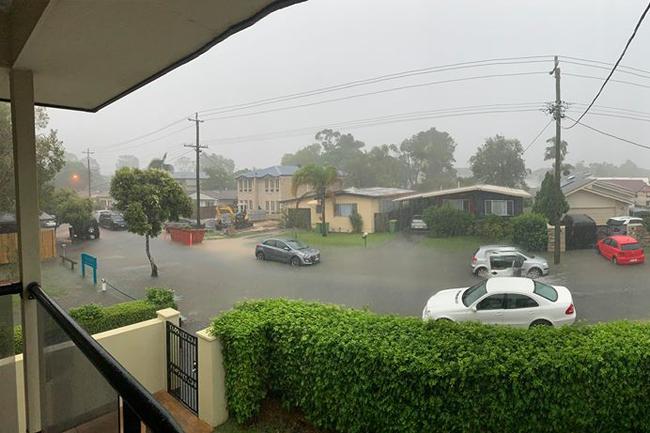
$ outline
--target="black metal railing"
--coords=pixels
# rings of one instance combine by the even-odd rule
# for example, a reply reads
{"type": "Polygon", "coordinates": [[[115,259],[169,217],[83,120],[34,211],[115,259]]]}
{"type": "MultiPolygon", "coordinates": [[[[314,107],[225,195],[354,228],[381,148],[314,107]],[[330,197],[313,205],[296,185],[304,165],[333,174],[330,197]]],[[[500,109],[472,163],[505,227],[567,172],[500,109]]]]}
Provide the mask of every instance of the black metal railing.
{"type": "Polygon", "coordinates": [[[166,322],[166,329],[167,363],[167,389],[168,393],[176,398],[195,414],[198,414],[198,400],[199,396],[198,389],[198,339],[196,335],[193,335],[176,326],[170,322],[166,322]]]}
{"type": "Polygon", "coordinates": [[[94,339],[42,290],[38,283],[30,283],[27,287],[28,296],[35,298],[46,313],[66,335],[121,399],[120,417],[122,426],[121,431],[125,433],[131,433],[140,432],[142,423],[155,433],[183,433],[182,429],[174,419],[160,403],[121,365],[94,339]]]}

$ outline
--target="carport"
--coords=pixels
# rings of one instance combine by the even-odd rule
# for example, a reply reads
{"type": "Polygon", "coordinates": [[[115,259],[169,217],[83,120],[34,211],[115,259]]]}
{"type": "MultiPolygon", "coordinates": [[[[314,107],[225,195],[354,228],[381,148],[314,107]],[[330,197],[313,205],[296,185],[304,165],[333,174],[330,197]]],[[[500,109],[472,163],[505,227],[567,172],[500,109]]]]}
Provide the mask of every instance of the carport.
{"type": "MultiPolygon", "coordinates": [[[[77,325],[40,290],[41,273],[39,254],[39,212],[34,120],[34,105],[95,112],[198,56],[229,36],[251,25],[272,12],[303,0],[253,0],[230,2],[208,0],[184,1],[144,1],[0,0],[0,100],[11,102],[12,129],[19,245],[18,257],[20,281],[0,288],[0,319],[12,316],[12,295],[20,295],[24,341],[24,377],[28,432],[49,431],[48,418],[62,415],[52,413],[52,402],[48,401],[44,374],[53,374],[45,366],[42,329],[44,321],[55,321],[121,397],[124,432],[139,431],[141,419],[154,431],[178,432],[179,428],[163,409],[130,378],[129,374],[84,333],[78,333],[77,325]]],[[[23,391],[16,388],[16,381],[0,381],[0,432],[18,432],[15,410],[23,391]]],[[[94,389],[71,389],[69,392],[93,394],[94,389]]],[[[13,333],[13,326],[10,320],[0,330],[13,333]]],[[[66,365],[66,371],[75,366],[66,365]]]]}

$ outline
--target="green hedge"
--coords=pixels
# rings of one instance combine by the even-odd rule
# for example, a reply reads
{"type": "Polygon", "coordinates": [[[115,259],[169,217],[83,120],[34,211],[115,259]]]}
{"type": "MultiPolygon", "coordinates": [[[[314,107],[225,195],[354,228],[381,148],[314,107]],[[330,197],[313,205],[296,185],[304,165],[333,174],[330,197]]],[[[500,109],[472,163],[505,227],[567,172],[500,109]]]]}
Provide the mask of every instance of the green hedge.
{"type": "Polygon", "coordinates": [[[512,228],[513,242],[527,250],[534,251],[544,251],[547,249],[548,239],[547,221],[544,215],[535,213],[527,213],[515,217],[512,221],[512,228]]]}
{"type": "Polygon", "coordinates": [[[222,339],[229,411],[239,423],[249,420],[258,413],[261,400],[270,394],[279,397],[286,407],[298,407],[315,426],[344,433],[371,432],[429,432],[462,433],[486,432],[521,433],[630,432],[650,430],[650,368],[650,325],[625,322],[561,328],[540,328],[529,330],[469,324],[426,322],[413,318],[386,316],[329,305],[283,300],[268,300],[244,303],[214,320],[211,331],[222,339]]]}
{"type": "MultiPolygon", "coordinates": [[[[177,308],[174,298],[174,293],[171,289],[151,288],[146,291],[146,299],[126,302],[105,307],[95,304],[90,304],[71,309],[68,314],[76,321],[90,334],[94,334],[151,319],[156,318],[156,311],[166,308],[177,308]]],[[[22,330],[20,326],[15,326],[13,334],[13,342],[15,353],[22,353],[22,330]]]]}
{"type": "Polygon", "coordinates": [[[427,225],[431,236],[438,237],[463,236],[471,233],[474,220],[474,216],[470,213],[447,206],[433,206],[424,210],[423,214],[423,218],[427,225]]]}

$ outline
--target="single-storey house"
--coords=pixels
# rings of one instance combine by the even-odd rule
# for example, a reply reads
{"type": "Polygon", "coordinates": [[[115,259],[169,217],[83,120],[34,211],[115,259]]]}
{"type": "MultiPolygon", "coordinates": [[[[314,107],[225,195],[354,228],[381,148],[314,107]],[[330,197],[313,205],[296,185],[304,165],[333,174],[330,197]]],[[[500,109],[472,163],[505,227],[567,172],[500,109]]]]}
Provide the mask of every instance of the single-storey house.
{"type": "MultiPolygon", "coordinates": [[[[393,199],[414,193],[410,190],[397,188],[385,188],[381,187],[359,188],[350,187],[336,191],[329,195],[325,202],[325,218],[331,232],[352,232],[352,225],[349,217],[354,213],[359,214],[363,220],[363,232],[374,233],[379,224],[375,219],[381,219],[381,215],[386,214],[395,209],[396,205],[393,199]]],[[[321,208],[314,194],[308,194],[299,199],[294,198],[281,202],[285,208],[293,208],[310,209],[311,226],[315,227],[321,220],[321,208]]]]}
{"type": "Polygon", "coordinates": [[[533,197],[526,190],[483,184],[419,193],[396,198],[395,202],[400,203],[404,211],[401,215],[408,214],[407,218],[420,214],[428,207],[446,205],[467,212],[479,217],[487,215],[496,215],[506,217],[520,215],[523,211],[524,206],[523,201],[533,197]]]}
{"type": "Polygon", "coordinates": [[[635,202],[636,194],[629,190],[613,183],[592,177],[583,177],[571,176],[564,181],[561,188],[569,205],[569,209],[568,214],[585,214],[592,218],[598,225],[605,225],[609,218],[617,216],[628,216],[630,208],[635,202]]]}

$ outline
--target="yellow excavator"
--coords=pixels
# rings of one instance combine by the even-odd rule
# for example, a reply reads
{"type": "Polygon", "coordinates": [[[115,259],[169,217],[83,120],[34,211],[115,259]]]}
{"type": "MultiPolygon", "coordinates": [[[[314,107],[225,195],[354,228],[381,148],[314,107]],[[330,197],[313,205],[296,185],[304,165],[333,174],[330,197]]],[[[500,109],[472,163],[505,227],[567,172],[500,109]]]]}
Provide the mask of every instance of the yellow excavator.
{"type": "Polygon", "coordinates": [[[230,227],[237,229],[247,228],[253,225],[249,218],[248,214],[244,211],[237,211],[231,206],[217,206],[215,214],[216,229],[219,230],[230,227]]]}

